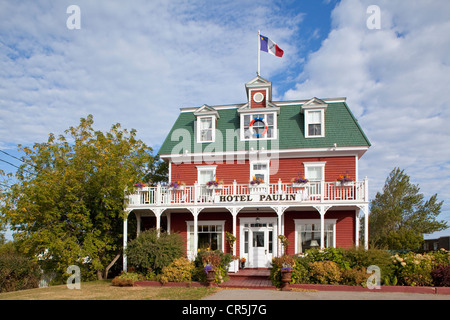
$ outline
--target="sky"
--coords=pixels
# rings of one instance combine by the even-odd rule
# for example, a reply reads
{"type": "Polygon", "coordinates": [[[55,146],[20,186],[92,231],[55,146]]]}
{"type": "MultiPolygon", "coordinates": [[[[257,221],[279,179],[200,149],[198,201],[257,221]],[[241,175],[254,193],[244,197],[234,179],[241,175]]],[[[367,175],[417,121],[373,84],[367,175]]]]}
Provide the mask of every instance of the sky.
{"type": "MultiPolygon", "coordinates": [[[[46,141],[49,133],[62,134],[68,127],[78,125],[80,118],[93,114],[96,129],[106,131],[117,122],[124,128],[137,130],[138,137],[157,152],[178,115],[180,108],[241,103],[246,101],[244,84],[256,76],[258,29],[285,50],[281,59],[261,52],[261,76],[273,83],[273,101],[346,97],[347,103],[373,145],[359,162],[359,176],[369,178],[370,197],[381,191],[387,176],[396,167],[403,168],[427,199],[436,192],[444,202],[439,219],[450,221],[450,89],[450,2],[446,0],[379,0],[292,0],[228,1],[135,0],[130,2],[115,0],[50,0],[0,0],[0,149],[19,158],[18,144],[30,146],[34,143],[46,141]],[[79,28],[74,28],[76,11],[68,10],[72,4],[79,8],[79,28]],[[376,5],[379,11],[367,10],[376,5]]],[[[0,152],[0,170],[14,172],[20,161],[0,152]]],[[[450,234],[448,229],[430,236],[436,237],[450,234]]]]}

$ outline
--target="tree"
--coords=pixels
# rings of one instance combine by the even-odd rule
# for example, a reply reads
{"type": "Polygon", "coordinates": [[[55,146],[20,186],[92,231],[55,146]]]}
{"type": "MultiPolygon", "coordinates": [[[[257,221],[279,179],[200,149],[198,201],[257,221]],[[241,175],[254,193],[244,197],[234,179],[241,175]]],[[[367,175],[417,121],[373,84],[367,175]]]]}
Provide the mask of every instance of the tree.
{"type": "Polygon", "coordinates": [[[107,265],[122,249],[122,229],[125,216],[125,192],[133,190],[133,183],[142,180],[146,173],[146,164],[152,160],[152,149],[136,138],[136,130],[121,130],[120,124],[113,125],[108,133],[93,130],[93,115],[81,119],[78,127],[71,127],[57,138],[51,133],[46,143],[35,143],[32,148],[18,146],[26,154],[22,158],[23,164],[16,173],[17,183],[11,183],[0,210],[3,221],[9,223],[23,252],[38,260],[44,269],[55,271],[63,275],[69,265],[78,264],[82,269],[82,277],[88,278],[96,275],[100,280],[107,265]]]}
{"type": "Polygon", "coordinates": [[[418,249],[423,241],[423,234],[430,233],[446,229],[448,227],[445,221],[438,221],[437,218],[440,213],[443,201],[438,202],[436,193],[428,200],[424,202],[424,196],[420,191],[419,186],[411,183],[409,176],[405,174],[404,170],[395,167],[391,172],[386,180],[382,193],[378,192],[375,198],[371,203],[371,212],[369,216],[369,233],[371,241],[375,246],[386,247],[395,250],[413,250],[418,249]]]}

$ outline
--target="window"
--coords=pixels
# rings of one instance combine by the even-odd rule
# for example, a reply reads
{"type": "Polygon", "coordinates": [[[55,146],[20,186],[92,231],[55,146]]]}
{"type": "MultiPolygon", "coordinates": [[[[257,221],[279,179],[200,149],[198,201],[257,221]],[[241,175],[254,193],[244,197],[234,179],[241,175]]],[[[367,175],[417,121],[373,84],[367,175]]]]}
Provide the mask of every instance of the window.
{"type": "Polygon", "coordinates": [[[269,183],[269,162],[268,160],[266,161],[255,161],[250,163],[250,180],[253,180],[255,176],[256,178],[257,179],[263,179],[261,180],[265,182],[263,183],[269,183]]]}
{"type": "MultiPolygon", "coordinates": [[[[321,227],[320,220],[303,220],[295,219],[296,241],[296,252],[305,252],[305,250],[312,248],[319,248],[320,246],[321,227]]],[[[326,219],[324,225],[324,247],[335,247],[335,238],[336,220],[332,219],[326,219]]]]}
{"type": "Polygon", "coordinates": [[[312,111],[314,110],[307,110],[309,111],[305,111],[305,137],[324,137],[324,111],[322,110],[312,111]]]}
{"type": "MultiPolygon", "coordinates": [[[[224,250],[223,242],[224,222],[222,221],[198,221],[197,233],[198,237],[198,249],[205,249],[210,248],[210,250],[224,250]]],[[[188,221],[189,243],[190,252],[194,252],[194,226],[192,221],[188,221]]]]}
{"type": "Polygon", "coordinates": [[[197,169],[198,173],[198,177],[197,182],[198,180],[199,185],[204,185],[209,181],[213,180],[215,178],[216,172],[216,166],[198,166],[197,169]]]}
{"type": "Polygon", "coordinates": [[[197,142],[214,142],[215,136],[215,121],[214,117],[210,116],[206,116],[204,117],[198,117],[197,122],[197,142]]]}
{"type": "Polygon", "coordinates": [[[304,162],[305,172],[305,178],[310,181],[309,189],[309,193],[312,197],[321,195],[321,181],[325,179],[325,162],[304,162]]]}
{"type": "Polygon", "coordinates": [[[241,128],[243,128],[243,135],[241,138],[245,140],[266,139],[270,139],[275,138],[276,126],[276,121],[275,112],[270,113],[252,114],[245,114],[241,115],[241,128]]]}

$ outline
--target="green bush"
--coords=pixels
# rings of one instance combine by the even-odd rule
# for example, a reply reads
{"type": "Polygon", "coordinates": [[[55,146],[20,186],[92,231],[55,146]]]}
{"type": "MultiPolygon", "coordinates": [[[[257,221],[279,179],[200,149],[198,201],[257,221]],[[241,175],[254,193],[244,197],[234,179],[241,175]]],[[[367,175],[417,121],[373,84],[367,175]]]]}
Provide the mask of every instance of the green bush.
{"type": "Polygon", "coordinates": [[[395,268],[395,274],[397,278],[400,285],[413,286],[433,286],[433,280],[431,274],[431,272],[436,264],[435,263],[435,258],[432,253],[418,254],[412,252],[404,254],[396,254],[392,257],[395,268]]]}
{"type": "Polygon", "coordinates": [[[6,292],[27,289],[38,287],[41,272],[37,263],[31,260],[31,259],[16,252],[2,252],[0,255],[0,292],[6,292]]]}
{"type": "Polygon", "coordinates": [[[339,284],[342,278],[342,272],[338,264],[332,261],[319,261],[315,262],[311,262],[308,264],[311,271],[310,279],[313,283],[320,284],[339,284]]]}
{"type": "Polygon", "coordinates": [[[347,269],[343,270],[341,276],[342,279],[340,284],[349,285],[361,286],[366,287],[367,283],[367,279],[371,276],[367,272],[366,268],[362,267],[363,268],[359,268],[347,269]]]}
{"type": "Polygon", "coordinates": [[[191,282],[193,272],[195,268],[194,263],[188,260],[187,258],[182,257],[174,260],[169,266],[163,267],[159,279],[161,283],[174,282],[191,282]]]}
{"type": "Polygon", "coordinates": [[[134,267],[137,272],[146,273],[150,270],[152,270],[157,273],[160,273],[163,267],[167,266],[175,259],[183,256],[185,244],[182,237],[176,233],[169,234],[165,232],[160,232],[159,238],[156,228],[142,232],[135,240],[130,241],[127,246],[126,252],[128,263],[130,266],[134,267]]]}
{"type": "Polygon", "coordinates": [[[120,275],[113,278],[112,283],[113,286],[133,286],[135,281],[141,281],[145,279],[143,275],[133,272],[122,272],[120,275]]]}

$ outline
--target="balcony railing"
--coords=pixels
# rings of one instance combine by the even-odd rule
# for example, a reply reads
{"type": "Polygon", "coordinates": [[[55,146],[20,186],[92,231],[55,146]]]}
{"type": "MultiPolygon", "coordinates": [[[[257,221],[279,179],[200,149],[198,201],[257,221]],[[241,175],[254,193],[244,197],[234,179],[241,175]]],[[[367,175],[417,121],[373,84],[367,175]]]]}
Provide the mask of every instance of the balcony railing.
{"type": "Polygon", "coordinates": [[[303,184],[283,183],[280,179],[277,183],[254,185],[233,183],[229,185],[220,185],[217,187],[210,187],[203,185],[196,184],[188,186],[183,186],[178,189],[174,189],[163,186],[136,188],[135,192],[127,197],[129,208],[161,206],[204,205],[222,205],[238,203],[245,204],[259,204],[264,203],[273,204],[282,202],[291,203],[299,202],[304,203],[331,202],[335,203],[344,202],[368,202],[368,180],[364,178],[364,181],[355,181],[344,184],[337,182],[314,181],[303,184]]]}

